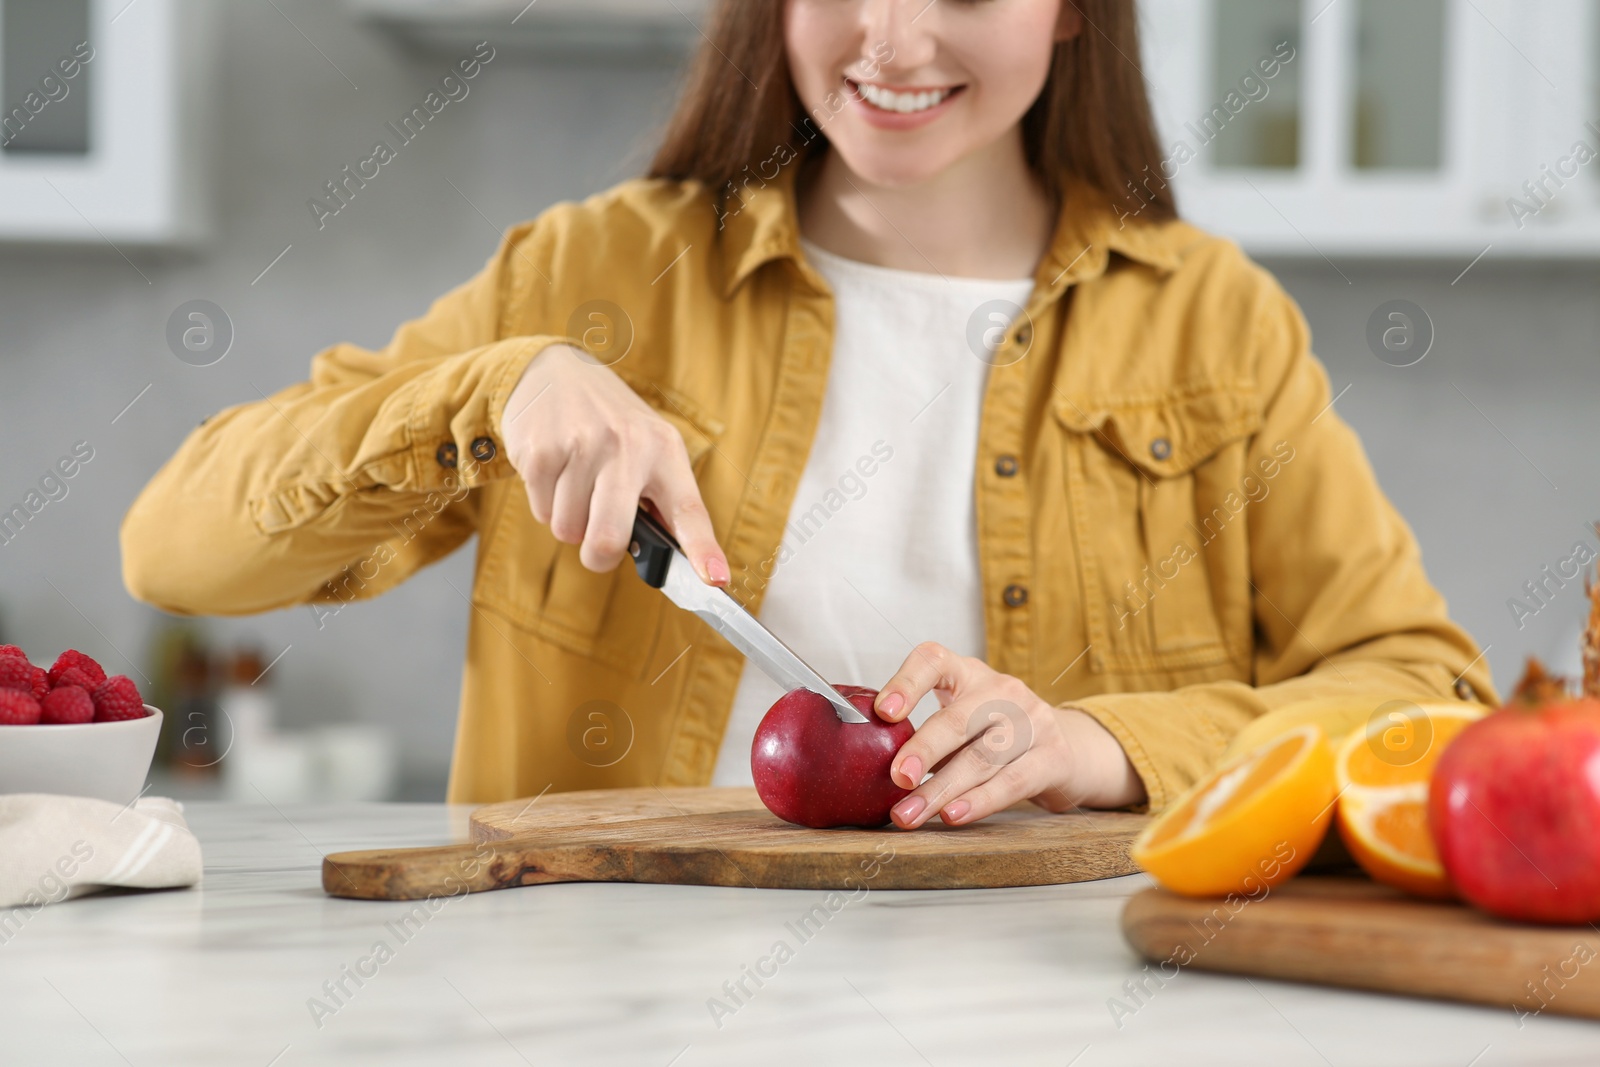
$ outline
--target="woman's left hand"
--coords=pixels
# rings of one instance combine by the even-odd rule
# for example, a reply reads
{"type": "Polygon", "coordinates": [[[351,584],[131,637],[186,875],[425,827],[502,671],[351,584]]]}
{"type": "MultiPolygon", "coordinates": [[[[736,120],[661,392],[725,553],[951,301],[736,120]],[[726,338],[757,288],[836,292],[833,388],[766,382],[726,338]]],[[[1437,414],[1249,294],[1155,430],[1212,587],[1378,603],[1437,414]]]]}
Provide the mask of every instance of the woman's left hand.
{"type": "Polygon", "coordinates": [[[891,766],[891,776],[899,786],[915,790],[893,807],[892,820],[904,830],[919,827],[937,812],[948,825],[961,825],[979,820],[1026,798],[1055,813],[1080,808],[1114,808],[1140,803],[1145,799],[1145,786],[1114,736],[1082,710],[1052,707],[1017,678],[996,672],[980,659],[959,656],[936,642],[917,646],[874,701],[879,717],[892,721],[904,719],[928,691],[934,692],[942,705],[900,749],[891,766]]]}

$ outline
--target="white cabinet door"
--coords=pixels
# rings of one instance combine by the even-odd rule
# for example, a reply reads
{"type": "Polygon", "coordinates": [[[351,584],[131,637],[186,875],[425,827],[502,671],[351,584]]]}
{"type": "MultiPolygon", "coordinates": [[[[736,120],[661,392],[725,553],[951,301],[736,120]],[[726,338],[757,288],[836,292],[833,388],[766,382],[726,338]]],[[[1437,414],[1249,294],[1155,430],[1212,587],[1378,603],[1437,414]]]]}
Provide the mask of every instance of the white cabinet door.
{"type": "Polygon", "coordinates": [[[1600,255],[1600,123],[1588,125],[1596,110],[1596,0],[1150,0],[1142,0],[1146,71],[1168,158],[1193,148],[1194,159],[1169,169],[1184,215],[1259,254],[1306,256],[1416,255],[1475,256],[1491,247],[1498,255],[1600,255]],[[1257,64],[1273,58],[1280,60],[1272,78],[1257,64]]]}
{"type": "Polygon", "coordinates": [[[55,42],[38,49],[18,39],[21,4],[72,4],[72,0],[0,0],[0,23],[14,27],[11,43],[0,37],[0,85],[7,85],[0,131],[0,241],[167,245],[195,243],[206,235],[210,216],[206,175],[211,73],[215,52],[211,5],[202,0],[87,0],[85,40],[55,42]],[[69,102],[88,105],[85,135],[76,144],[50,140],[40,149],[31,133],[69,102]]]}

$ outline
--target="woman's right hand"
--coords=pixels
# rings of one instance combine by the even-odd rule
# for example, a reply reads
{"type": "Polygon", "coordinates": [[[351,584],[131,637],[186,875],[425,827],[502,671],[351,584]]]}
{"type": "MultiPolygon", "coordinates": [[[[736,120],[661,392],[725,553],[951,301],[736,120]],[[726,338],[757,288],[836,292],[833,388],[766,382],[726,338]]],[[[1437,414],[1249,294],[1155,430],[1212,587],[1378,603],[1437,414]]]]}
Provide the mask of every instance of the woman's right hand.
{"type": "Polygon", "coordinates": [[[529,363],[506,405],[502,432],[507,458],[523,479],[534,519],[549,525],[557,541],[580,545],[580,561],[591,571],[613,570],[626,554],[640,499],[649,499],[703,581],[723,586],[731,574],[701,497],[681,434],[610,370],[566,344],[547,347],[529,363]]]}

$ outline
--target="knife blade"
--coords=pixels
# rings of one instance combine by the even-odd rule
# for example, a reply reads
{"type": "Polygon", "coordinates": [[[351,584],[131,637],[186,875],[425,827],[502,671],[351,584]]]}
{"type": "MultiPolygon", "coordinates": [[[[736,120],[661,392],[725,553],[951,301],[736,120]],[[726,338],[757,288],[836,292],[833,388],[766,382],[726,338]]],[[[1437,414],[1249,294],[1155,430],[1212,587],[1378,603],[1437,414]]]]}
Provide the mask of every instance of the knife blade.
{"type": "Polygon", "coordinates": [[[787,692],[804,688],[827,698],[839,720],[862,724],[872,721],[773,634],[725,590],[703,583],[673,537],[656,519],[641,507],[636,516],[628,551],[641,578],[648,584],[661,590],[674,604],[699,616],[787,692]]]}

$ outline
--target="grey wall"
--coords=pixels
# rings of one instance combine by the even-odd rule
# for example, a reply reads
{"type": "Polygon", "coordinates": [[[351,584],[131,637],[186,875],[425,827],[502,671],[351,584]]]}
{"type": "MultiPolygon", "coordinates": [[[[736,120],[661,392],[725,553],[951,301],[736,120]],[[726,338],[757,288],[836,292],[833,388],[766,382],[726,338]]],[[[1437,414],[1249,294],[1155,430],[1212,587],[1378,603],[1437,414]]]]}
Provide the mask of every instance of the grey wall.
{"type": "MultiPolygon", "coordinates": [[[[383,125],[417,102],[454,56],[410,57],[333,5],[284,0],[277,4],[225,3],[214,178],[220,207],[216,241],[198,256],[83,250],[0,248],[0,504],[11,505],[79,438],[94,446],[95,458],[13,543],[0,547],[0,598],[7,633],[40,659],[70,643],[130,671],[125,655],[147,670],[146,646],[160,615],[132,601],[121,588],[116,533],[121,514],[147,478],[205,414],[303,378],[311,354],[338,339],[378,346],[396,325],[481,266],[504,227],[560,200],[598,190],[639,170],[677,78],[671,67],[634,62],[605,66],[528,64],[505,52],[320,233],[305,204],[342,166],[368,154],[383,125]],[[167,350],[163,330],[171,310],[194,297],[219,303],[237,329],[232,352],[212,367],[188,367],[167,350]],[[291,250],[258,282],[251,281],[289,244],[291,250]]],[[[1497,264],[1489,258],[1451,286],[1462,264],[1340,265],[1350,283],[1321,261],[1273,265],[1305,309],[1337,388],[1351,384],[1338,409],[1363,432],[1382,481],[1417,530],[1432,574],[1461,620],[1485,642],[1502,685],[1528,650],[1571,660],[1582,591],[1571,587],[1519,632],[1504,603],[1600,518],[1600,465],[1593,454],[1600,367],[1593,353],[1595,267],[1497,264]],[[1439,338],[1422,364],[1399,370],[1375,360],[1363,341],[1367,316],[1391,297],[1411,298],[1432,314],[1439,338]]],[[[290,724],[354,718],[394,724],[413,775],[442,778],[451,743],[467,610],[471,547],[379,601],[345,608],[320,631],[309,609],[210,623],[217,640],[256,639],[271,656],[292,645],[275,670],[290,724]]]]}

